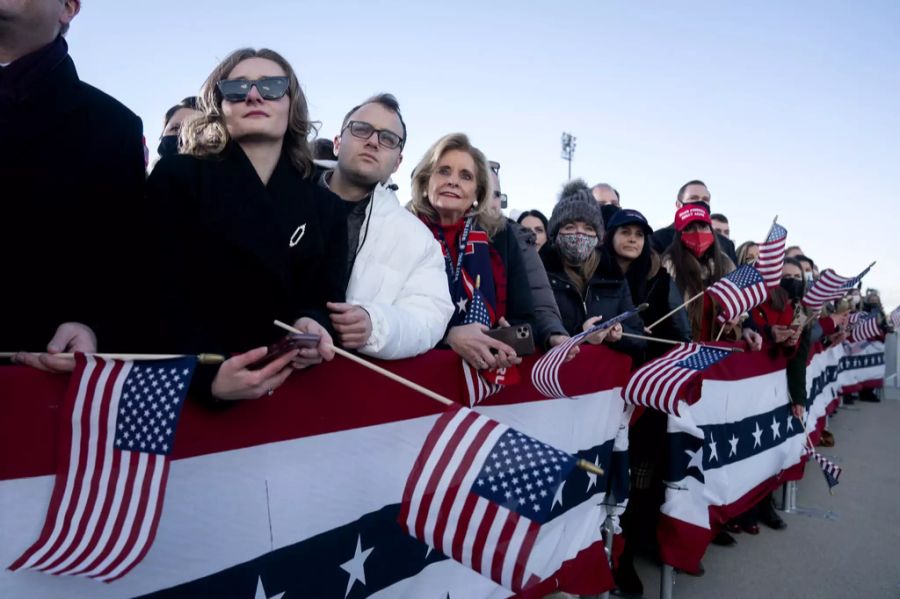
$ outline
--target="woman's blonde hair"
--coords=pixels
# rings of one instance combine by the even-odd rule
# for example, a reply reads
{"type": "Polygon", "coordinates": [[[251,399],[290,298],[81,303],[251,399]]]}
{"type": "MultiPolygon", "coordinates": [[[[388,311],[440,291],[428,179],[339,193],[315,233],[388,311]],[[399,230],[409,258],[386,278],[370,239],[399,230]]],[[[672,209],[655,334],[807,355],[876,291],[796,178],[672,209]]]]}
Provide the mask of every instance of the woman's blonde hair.
{"type": "Polygon", "coordinates": [[[313,174],[313,156],[307,140],[314,126],[309,117],[307,101],[294,71],[286,59],[273,50],[244,48],[233,52],[214,69],[203,85],[198,101],[199,113],[184,123],[180,133],[181,152],[200,157],[218,155],[224,150],[230,139],[221,109],[223,98],[217,87],[217,82],[227,78],[228,74],[242,61],[252,58],[263,58],[279,64],[289,78],[289,95],[290,101],[289,118],[282,151],[287,153],[294,167],[307,178],[313,174]]]}
{"type": "Polygon", "coordinates": [[[446,152],[454,150],[466,152],[472,157],[475,164],[476,192],[476,200],[466,216],[475,216],[477,224],[491,237],[504,227],[504,219],[490,210],[490,198],[493,190],[485,156],[479,149],[472,145],[468,137],[462,133],[452,133],[441,138],[428,149],[423,157],[413,170],[412,181],[412,198],[408,208],[418,216],[424,216],[434,222],[439,222],[439,215],[427,196],[428,183],[438,163],[446,152]]]}

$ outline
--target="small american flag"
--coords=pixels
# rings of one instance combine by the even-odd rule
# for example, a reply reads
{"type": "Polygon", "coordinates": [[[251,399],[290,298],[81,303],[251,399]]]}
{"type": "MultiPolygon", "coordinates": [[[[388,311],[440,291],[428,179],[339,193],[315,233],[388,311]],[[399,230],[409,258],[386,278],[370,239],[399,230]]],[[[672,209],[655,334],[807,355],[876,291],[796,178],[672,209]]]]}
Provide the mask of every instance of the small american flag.
{"type": "Polygon", "coordinates": [[[807,449],[811,454],[822,470],[830,491],[838,484],[842,471],[841,467],[826,458],[818,452],[807,449]]]}
{"type": "Polygon", "coordinates": [[[779,286],[782,277],[785,253],[787,230],[779,224],[774,223],[766,240],[759,245],[759,253],[758,258],[754,266],[764,280],[767,287],[774,287],[779,286]]]}
{"type": "Polygon", "coordinates": [[[765,280],[753,266],[743,265],[723,277],[707,289],[708,293],[714,297],[722,307],[722,311],[717,318],[720,323],[731,320],[765,301],[768,294],[765,280]]]}
{"type": "Polygon", "coordinates": [[[468,364],[467,360],[461,359],[466,395],[469,400],[469,408],[477,405],[489,397],[501,391],[505,387],[501,384],[496,384],[488,382],[477,369],[468,364]]]}
{"type": "Polygon", "coordinates": [[[462,324],[471,324],[475,323],[484,325],[490,328],[492,324],[490,314],[487,308],[483,295],[478,287],[475,286],[469,306],[462,324]]]}
{"type": "Polygon", "coordinates": [[[413,536],[446,555],[515,592],[523,590],[532,578],[525,569],[542,525],[559,514],[551,514],[558,490],[576,466],[576,457],[465,408],[455,406],[440,416],[431,430],[407,480],[398,521],[413,536]]]}
{"type": "Polygon", "coordinates": [[[56,575],[75,575],[111,582],[125,575],[143,559],[152,544],[162,508],[173,442],[179,416],[196,362],[195,357],[150,361],[122,361],[79,354],[61,412],[65,419],[61,442],[69,451],[58,465],[56,480],[44,526],[38,541],[10,566],[11,570],[30,569],[56,575]]]}
{"type": "Polygon", "coordinates": [[[632,374],[628,382],[622,391],[622,396],[627,404],[652,408],[673,415],[678,415],[678,405],[681,400],[690,401],[687,392],[692,388],[688,385],[706,369],[730,355],[731,351],[691,343],[681,344],[662,356],[646,364],[632,374]]]}
{"type": "Polygon", "coordinates": [[[845,294],[858,284],[858,283],[868,272],[871,266],[857,276],[852,278],[848,278],[837,275],[832,269],[827,269],[822,272],[819,278],[806,293],[803,298],[802,303],[813,311],[818,311],[826,302],[842,298],[845,294]]]}
{"type": "Polygon", "coordinates": [[[878,319],[877,315],[873,314],[867,317],[860,317],[851,331],[850,340],[853,342],[861,342],[881,336],[881,329],[878,323],[878,319]]]}
{"type": "Polygon", "coordinates": [[[848,317],[848,324],[852,327],[856,325],[865,314],[862,312],[852,312],[848,317]]]}
{"type": "Polygon", "coordinates": [[[571,348],[584,342],[588,336],[601,330],[611,327],[617,323],[624,321],[639,313],[646,305],[641,306],[627,311],[569,338],[563,343],[552,348],[533,365],[532,372],[532,383],[539,392],[550,398],[558,398],[567,397],[560,384],[559,377],[559,370],[566,358],[571,348]]]}

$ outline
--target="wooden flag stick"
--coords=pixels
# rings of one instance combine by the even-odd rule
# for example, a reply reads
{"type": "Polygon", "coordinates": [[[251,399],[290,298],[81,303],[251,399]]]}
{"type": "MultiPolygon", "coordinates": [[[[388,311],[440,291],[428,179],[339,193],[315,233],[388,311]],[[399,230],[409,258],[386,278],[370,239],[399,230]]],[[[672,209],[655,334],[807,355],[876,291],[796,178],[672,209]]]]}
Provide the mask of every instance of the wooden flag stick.
{"type": "MultiPolygon", "coordinates": [[[[627,337],[672,345],[680,345],[686,342],[681,342],[673,340],[646,336],[628,333],[622,333],[623,337],[627,337]]],[[[711,346],[704,344],[696,344],[704,347],[708,347],[732,352],[733,353],[742,353],[745,351],[740,348],[711,346]]]]}
{"type": "Polygon", "coordinates": [[[697,299],[703,296],[705,289],[697,294],[662,317],[647,327],[645,328],[649,331],[652,331],[653,328],[674,314],[679,310],[685,307],[697,299]]]}
{"type": "MultiPolygon", "coordinates": [[[[132,360],[158,360],[180,358],[185,357],[186,354],[138,354],[116,353],[88,353],[90,355],[105,359],[132,360]]],[[[220,364],[225,361],[225,356],[219,354],[203,353],[197,355],[198,362],[202,364],[220,364]]],[[[74,358],[75,353],[67,353],[47,354],[47,352],[32,352],[40,355],[44,354],[62,358],[74,358]]],[[[0,352],[0,359],[10,359],[21,352],[0,352]]]]}
{"type": "MultiPolygon", "coordinates": [[[[380,374],[402,385],[419,392],[434,400],[446,405],[455,405],[453,401],[428,389],[394,373],[357,356],[338,347],[334,347],[335,353],[353,362],[380,374]]],[[[578,467],[589,472],[600,475],[604,475],[604,470],[598,466],[581,458],[577,463],[578,467]]],[[[294,333],[302,333],[298,329],[276,319],[273,324],[287,331],[294,333]]]]}

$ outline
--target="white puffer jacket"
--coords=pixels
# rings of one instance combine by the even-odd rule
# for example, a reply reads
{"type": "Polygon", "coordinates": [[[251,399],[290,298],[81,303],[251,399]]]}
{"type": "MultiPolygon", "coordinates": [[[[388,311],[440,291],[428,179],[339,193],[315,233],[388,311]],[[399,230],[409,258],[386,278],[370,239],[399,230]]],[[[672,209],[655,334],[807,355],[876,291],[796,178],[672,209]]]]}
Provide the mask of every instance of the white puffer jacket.
{"type": "Polygon", "coordinates": [[[440,245],[422,222],[401,206],[393,190],[380,183],[375,189],[359,234],[360,247],[349,280],[346,302],[362,306],[369,314],[372,322],[372,335],[359,352],[380,359],[400,359],[415,356],[432,348],[441,340],[454,310],[450,297],[445,269],[445,264],[440,245]]]}

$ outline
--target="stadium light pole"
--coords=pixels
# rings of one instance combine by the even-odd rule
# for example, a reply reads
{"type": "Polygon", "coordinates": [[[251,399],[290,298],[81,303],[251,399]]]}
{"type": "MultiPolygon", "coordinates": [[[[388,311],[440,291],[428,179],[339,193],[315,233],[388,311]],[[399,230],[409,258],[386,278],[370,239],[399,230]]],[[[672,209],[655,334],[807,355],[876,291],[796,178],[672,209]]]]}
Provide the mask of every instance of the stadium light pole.
{"type": "Polygon", "coordinates": [[[561,153],[561,157],[568,162],[568,179],[571,180],[571,166],[575,151],[576,145],[576,138],[571,134],[563,131],[561,138],[562,149],[561,153]]]}

